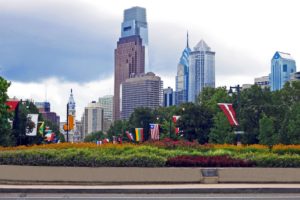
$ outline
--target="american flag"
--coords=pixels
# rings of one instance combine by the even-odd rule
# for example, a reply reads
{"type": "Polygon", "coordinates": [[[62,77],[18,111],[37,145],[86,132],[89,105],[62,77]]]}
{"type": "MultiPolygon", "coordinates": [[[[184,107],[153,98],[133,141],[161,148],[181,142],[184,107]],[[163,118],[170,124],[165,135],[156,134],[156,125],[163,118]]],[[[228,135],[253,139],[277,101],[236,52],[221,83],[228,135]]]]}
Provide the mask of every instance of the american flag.
{"type": "Polygon", "coordinates": [[[159,140],[159,124],[150,124],[151,138],[153,140],[159,140]]]}

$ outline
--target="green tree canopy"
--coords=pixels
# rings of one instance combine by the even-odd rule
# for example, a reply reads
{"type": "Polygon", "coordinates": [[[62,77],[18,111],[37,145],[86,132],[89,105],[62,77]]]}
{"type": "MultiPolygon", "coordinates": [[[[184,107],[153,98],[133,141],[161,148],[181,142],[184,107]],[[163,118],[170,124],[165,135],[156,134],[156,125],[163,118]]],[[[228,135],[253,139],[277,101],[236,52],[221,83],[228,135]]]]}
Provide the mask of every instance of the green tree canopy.
{"type": "Polygon", "coordinates": [[[8,101],[7,89],[9,88],[10,84],[10,83],[0,76],[0,145],[5,146],[7,146],[12,145],[13,141],[12,140],[11,129],[11,125],[8,120],[12,120],[12,115],[8,110],[8,106],[6,105],[7,99],[8,101]]]}

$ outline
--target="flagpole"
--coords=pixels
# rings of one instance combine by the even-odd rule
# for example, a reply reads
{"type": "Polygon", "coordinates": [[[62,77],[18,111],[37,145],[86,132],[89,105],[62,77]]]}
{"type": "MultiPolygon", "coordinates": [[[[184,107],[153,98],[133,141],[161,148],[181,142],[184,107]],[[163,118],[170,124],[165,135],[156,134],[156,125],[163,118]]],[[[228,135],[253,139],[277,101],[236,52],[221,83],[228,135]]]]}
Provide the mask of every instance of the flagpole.
{"type": "Polygon", "coordinates": [[[67,103],[67,131],[66,129],[67,134],[66,132],[67,138],[67,142],[69,142],[69,116],[68,118],[69,114],[69,103],[67,103]]]}

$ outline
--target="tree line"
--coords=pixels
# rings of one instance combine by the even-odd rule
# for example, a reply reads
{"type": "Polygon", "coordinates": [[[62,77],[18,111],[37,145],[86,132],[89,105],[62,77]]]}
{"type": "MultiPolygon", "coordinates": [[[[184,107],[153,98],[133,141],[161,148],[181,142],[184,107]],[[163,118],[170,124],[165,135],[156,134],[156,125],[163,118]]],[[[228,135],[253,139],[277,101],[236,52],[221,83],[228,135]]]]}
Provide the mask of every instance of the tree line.
{"type": "Polygon", "coordinates": [[[202,144],[208,143],[221,144],[235,144],[237,139],[234,130],[241,130],[245,132],[241,137],[242,144],[262,144],[271,146],[275,144],[300,144],[300,82],[287,82],[282,90],[271,92],[269,88],[264,88],[254,85],[250,88],[240,90],[239,98],[235,92],[231,97],[228,93],[226,87],[210,88],[204,88],[195,103],[185,103],[178,106],[164,107],[160,107],[155,109],[143,108],[136,108],[128,120],[119,120],[114,122],[109,129],[107,137],[118,136],[122,136],[124,140],[128,140],[125,133],[127,131],[134,133],[134,128],[144,128],[145,141],[150,138],[149,123],[156,123],[160,124],[160,138],[164,138],[169,137],[175,139],[185,139],[191,141],[196,140],[202,144]],[[239,123],[239,127],[231,127],[225,115],[218,106],[217,103],[233,103],[239,123]],[[175,125],[172,121],[172,115],[177,115],[181,116],[175,125]],[[175,127],[179,127],[180,131],[177,135],[175,132],[175,127]]]}

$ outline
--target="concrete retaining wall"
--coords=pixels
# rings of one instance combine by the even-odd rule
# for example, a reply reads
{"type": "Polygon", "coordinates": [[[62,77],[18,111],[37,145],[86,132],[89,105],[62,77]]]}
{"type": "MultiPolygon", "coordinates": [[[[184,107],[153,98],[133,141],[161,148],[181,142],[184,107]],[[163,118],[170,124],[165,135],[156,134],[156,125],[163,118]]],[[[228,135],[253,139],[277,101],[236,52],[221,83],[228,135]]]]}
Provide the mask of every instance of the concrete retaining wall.
{"type": "Polygon", "coordinates": [[[215,173],[202,173],[208,169],[200,168],[132,168],[102,167],[98,168],[80,167],[60,167],[26,166],[0,165],[0,183],[12,183],[17,184],[32,183],[36,184],[39,183],[43,184],[47,183],[74,184],[133,184],[142,183],[140,184],[159,183],[300,183],[300,168],[215,168],[215,173]]]}

